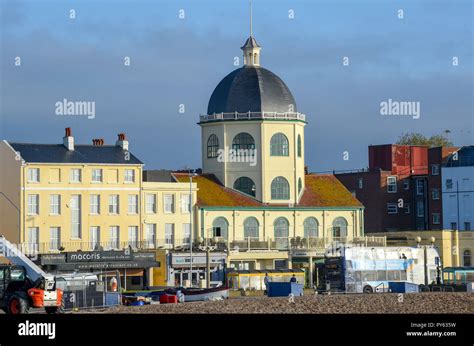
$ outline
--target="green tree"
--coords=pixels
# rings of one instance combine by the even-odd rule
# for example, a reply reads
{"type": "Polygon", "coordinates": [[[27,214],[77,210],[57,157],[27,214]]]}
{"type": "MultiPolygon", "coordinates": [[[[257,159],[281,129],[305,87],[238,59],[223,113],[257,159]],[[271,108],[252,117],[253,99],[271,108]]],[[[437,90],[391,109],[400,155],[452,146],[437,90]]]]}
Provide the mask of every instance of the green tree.
{"type": "Polygon", "coordinates": [[[433,135],[429,138],[419,133],[409,132],[411,133],[403,133],[401,136],[400,135],[396,144],[405,145],[425,145],[431,147],[443,146],[448,147],[453,146],[453,143],[447,137],[449,130],[445,131],[446,135],[443,134],[433,135]]]}

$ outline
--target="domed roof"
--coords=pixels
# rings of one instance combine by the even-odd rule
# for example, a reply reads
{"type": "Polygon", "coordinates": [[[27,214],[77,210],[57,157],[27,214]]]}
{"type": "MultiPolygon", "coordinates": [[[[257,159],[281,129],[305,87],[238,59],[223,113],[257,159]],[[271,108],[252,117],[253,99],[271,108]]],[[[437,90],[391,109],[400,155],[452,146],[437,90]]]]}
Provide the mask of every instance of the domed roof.
{"type": "Polygon", "coordinates": [[[213,92],[209,101],[207,114],[222,113],[230,113],[237,112],[242,113],[249,112],[275,112],[279,113],[292,112],[296,113],[297,111],[295,100],[291,92],[284,82],[276,75],[270,71],[260,66],[245,66],[229,73],[217,86],[213,92]]]}

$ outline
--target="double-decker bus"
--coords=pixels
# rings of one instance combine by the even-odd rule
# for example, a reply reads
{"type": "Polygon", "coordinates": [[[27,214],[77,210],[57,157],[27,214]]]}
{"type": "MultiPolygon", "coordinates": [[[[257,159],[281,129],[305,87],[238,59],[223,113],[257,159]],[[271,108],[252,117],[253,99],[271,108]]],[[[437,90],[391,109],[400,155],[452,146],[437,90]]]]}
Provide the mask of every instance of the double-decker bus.
{"type": "Polygon", "coordinates": [[[328,289],[333,292],[358,293],[388,292],[389,282],[407,282],[421,285],[425,285],[425,271],[427,278],[427,283],[439,282],[441,263],[438,252],[435,248],[399,247],[353,247],[341,246],[336,248],[326,250],[324,266],[324,279],[320,287],[323,291],[328,289]]]}

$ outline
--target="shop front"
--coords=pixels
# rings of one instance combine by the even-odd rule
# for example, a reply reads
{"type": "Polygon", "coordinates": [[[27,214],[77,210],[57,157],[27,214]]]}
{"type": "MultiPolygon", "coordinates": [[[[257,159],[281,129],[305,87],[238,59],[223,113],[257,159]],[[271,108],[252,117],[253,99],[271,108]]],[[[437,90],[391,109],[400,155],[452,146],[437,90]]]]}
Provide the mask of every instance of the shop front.
{"type": "Polygon", "coordinates": [[[127,290],[144,289],[149,286],[153,268],[159,268],[161,263],[156,261],[156,257],[154,252],[135,252],[129,249],[121,251],[88,251],[66,252],[54,254],[43,254],[38,256],[38,264],[46,271],[57,275],[58,276],[85,273],[97,275],[99,279],[109,283],[109,289],[120,288],[127,290]]]}
{"type": "MultiPolygon", "coordinates": [[[[189,252],[172,252],[169,254],[170,260],[169,259],[170,267],[168,281],[168,286],[199,287],[205,287],[206,285],[207,265],[205,252],[194,252],[192,255],[192,267],[191,264],[191,257],[189,252]]],[[[210,283],[212,287],[224,281],[227,254],[223,252],[210,252],[210,283]]]]}
{"type": "Polygon", "coordinates": [[[292,250],[290,254],[293,269],[300,269],[304,270],[305,274],[305,287],[313,288],[313,287],[317,286],[322,274],[322,265],[324,262],[324,252],[316,250],[292,250]]]}

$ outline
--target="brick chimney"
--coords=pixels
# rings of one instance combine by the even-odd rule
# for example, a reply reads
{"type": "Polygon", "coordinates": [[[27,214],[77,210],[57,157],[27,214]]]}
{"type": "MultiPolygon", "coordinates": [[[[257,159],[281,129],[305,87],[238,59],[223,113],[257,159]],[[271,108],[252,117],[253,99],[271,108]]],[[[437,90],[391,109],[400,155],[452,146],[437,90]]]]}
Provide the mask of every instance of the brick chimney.
{"type": "Polygon", "coordinates": [[[70,151],[74,151],[74,139],[72,135],[72,132],[70,127],[66,127],[68,128],[65,128],[65,135],[63,138],[63,145],[70,151]]]}
{"type": "Polygon", "coordinates": [[[116,142],[116,146],[118,146],[122,148],[123,150],[128,151],[129,145],[129,143],[126,137],[125,133],[119,133],[118,135],[118,139],[116,142]]]}

